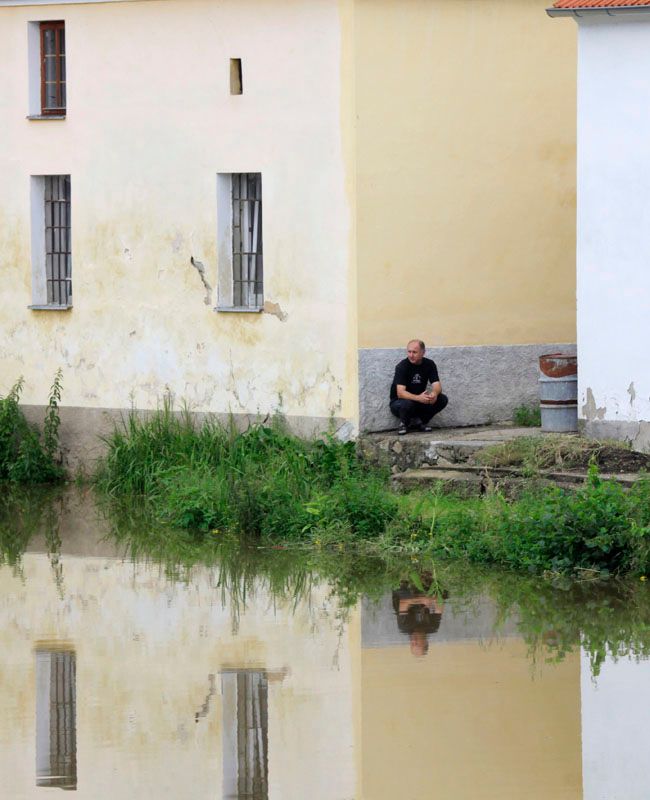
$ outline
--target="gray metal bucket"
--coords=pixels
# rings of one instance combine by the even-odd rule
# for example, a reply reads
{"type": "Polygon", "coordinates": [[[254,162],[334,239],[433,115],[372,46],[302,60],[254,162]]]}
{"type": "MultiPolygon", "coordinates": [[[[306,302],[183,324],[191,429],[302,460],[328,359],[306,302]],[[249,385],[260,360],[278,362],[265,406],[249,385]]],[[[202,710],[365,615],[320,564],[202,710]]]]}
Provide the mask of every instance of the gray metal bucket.
{"type": "Polygon", "coordinates": [[[570,432],[577,431],[577,357],[573,355],[557,354],[540,355],[539,362],[540,375],[539,380],[540,396],[541,426],[543,431],[554,432],[570,432]]]}

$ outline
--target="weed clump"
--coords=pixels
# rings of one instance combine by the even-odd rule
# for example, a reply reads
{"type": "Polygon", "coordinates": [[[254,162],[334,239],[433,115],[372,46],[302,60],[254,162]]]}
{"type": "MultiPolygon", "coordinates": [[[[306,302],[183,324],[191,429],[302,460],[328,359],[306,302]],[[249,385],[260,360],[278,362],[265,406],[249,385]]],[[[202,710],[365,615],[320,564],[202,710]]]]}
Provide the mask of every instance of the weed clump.
{"type": "Polygon", "coordinates": [[[523,427],[541,427],[541,412],[539,406],[527,406],[523,405],[514,409],[513,416],[513,421],[516,426],[523,427]]]}
{"type": "MultiPolygon", "coordinates": [[[[330,436],[312,442],[293,437],[277,419],[268,426],[254,425],[243,433],[208,418],[200,424],[187,412],[175,413],[168,401],[158,412],[147,416],[129,415],[107,440],[108,454],[97,479],[99,487],[117,499],[140,497],[161,527],[187,530],[198,548],[231,534],[287,545],[309,543],[321,548],[347,548],[469,561],[531,572],[573,575],[589,572],[600,575],[627,573],[644,574],[650,570],[650,480],[642,479],[629,491],[601,477],[593,464],[587,483],[576,491],[545,487],[511,502],[494,492],[472,501],[436,492],[400,497],[391,490],[387,472],[370,466],[360,458],[353,443],[343,443],[330,436]]],[[[558,455],[559,444],[549,438],[538,452],[528,439],[515,445],[538,454],[538,464],[558,455]]],[[[566,453],[582,452],[583,444],[564,438],[566,453]]]]}
{"type": "Polygon", "coordinates": [[[421,500],[417,513],[430,524],[421,526],[418,536],[421,548],[434,555],[502,566],[535,573],[584,574],[588,572],[600,575],[627,573],[644,574],[650,570],[650,480],[642,477],[629,492],[614,481],[601,479],[596,467],[592,465],[586,485],[574,491],[554,487],[525,495],[516,502],[508,502],[497,494],[473,501],[450,500],[442,495],[431,495],[421,500]]]}
{"type": "Polygon", "coordinates": [[[381,533],[397,516],[398,500],[387,488],[387,477],[382,470],[370,470],[357,459],[355,445],[338,441],[332,435],[315,441],[305,441],[289,434],[279,419],[268,426],[254,425],[241,434],[232,426],[223,426],[209,418],[199,425],[186,410],[176,414],[167,400],[162,409],[146,418],[132,412],[107,440],[108,454],[97,478],[99,487],[114,496],[144,495],[162,523],[193,530],[199,537],[211,532],[235,532],[267,539],[292,539],[316,537],[320,530],[336,530],[354,535],[371,537],[381,533]]]}
{"type": "Polygon", "coordinates": [[[62,383],[62,372],[57,370],[50,392],[42,436],[35,426],[28,423],[19,405],[19,401],[24,385],[22,377],[16,382],[6,397],[0,399],[0,479],[17,483],[53,483],[63,479],[64,473],[57,459],[59,439],[58,435],[60,422],[59,411],[62,383]]]}

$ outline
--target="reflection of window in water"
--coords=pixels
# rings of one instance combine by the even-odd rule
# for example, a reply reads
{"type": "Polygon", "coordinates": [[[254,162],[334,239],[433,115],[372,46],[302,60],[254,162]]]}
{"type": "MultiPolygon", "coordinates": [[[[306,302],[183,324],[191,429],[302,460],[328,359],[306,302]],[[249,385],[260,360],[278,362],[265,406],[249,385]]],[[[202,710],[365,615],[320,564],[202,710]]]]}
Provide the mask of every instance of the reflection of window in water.
{"type": "Polygon", "coordinates": [[[223,730],[223,790],[224,800],[268,800],[268,681],[266,672],[242,670],[222,673],[223,730]]]}
{"type": "Polygon", "coordinates": [[[74,651],[57,651],[41,650],[36,652],[36,785],[73,790],[77,788],[76,737],[76,660],[74,651]]]}

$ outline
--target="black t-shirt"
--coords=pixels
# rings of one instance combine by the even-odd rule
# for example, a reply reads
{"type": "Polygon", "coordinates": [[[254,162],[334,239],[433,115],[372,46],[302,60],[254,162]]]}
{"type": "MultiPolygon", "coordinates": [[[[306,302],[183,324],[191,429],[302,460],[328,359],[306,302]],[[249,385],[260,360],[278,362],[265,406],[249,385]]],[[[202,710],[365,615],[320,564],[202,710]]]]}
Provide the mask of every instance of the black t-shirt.
{"type": "Polygon", "coordinates": [[[390,395],[391,401],[397,399],[397,393],[396,386],[401,385],[405,386],[407,391],[413,394],[420,394],[424,392],[427,386],[428,382],[433,383],[439,381],[438,371],[434,361],[427,358],[423,358],[421,364],[413,364],[405,357],[396,367],[393,382],[391,386],[390,395]]]}

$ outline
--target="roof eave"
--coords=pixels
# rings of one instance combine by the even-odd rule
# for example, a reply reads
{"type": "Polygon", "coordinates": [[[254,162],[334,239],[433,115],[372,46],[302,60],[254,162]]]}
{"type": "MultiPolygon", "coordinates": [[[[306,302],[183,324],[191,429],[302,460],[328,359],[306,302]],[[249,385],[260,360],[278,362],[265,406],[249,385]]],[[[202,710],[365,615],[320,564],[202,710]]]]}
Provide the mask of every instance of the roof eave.
{"type": "Polygon", "coordinates": [[[645,13],[650,12],[650,5],[648,6],[634,6],[571,8],[547,8],[546,12],[549,17],[561,17],[572,16],[578,19],[584,16],[602,15],[607,16],[616,16],[620,15],[645,13]]]}

